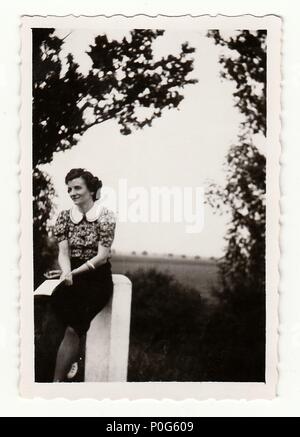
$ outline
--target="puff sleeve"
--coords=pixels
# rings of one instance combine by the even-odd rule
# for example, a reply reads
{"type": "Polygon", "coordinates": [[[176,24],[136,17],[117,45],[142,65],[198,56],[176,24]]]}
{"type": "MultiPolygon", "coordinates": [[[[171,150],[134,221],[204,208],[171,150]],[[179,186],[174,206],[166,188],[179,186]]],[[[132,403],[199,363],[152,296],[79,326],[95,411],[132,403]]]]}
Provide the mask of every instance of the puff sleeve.
{"type": "Polygon", "coordinates": [[[111,211],[105,208],[98,220],[98,231],[99,241],[101,245],[107,248],[110,248],[113,242],[115,233],[116,223],[116,218],[115,214],[111,211]]]}
{"type": "Polygon", "coordinates": [[[53,234],[56,239],[58,243],[64,240],[68,240],[68,219],[67,217],[68,211],[61,211],[58,216],[54,226],[53,229],[53,234]]]}

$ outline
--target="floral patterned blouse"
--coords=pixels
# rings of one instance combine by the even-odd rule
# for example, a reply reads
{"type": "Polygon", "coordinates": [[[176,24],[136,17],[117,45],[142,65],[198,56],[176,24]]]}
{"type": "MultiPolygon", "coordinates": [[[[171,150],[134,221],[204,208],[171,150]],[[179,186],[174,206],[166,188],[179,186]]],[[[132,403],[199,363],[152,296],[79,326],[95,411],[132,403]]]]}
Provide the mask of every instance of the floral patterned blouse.
{"type": "Polygon", "coordinates": [[[92,211],[88,211],[86,215],[81,213],[75,206],[69,210],[64,210],[60,212],[54,226],[53,232],[58,242],[65,240],[67,240],[69,245],[69,252],[70,258],[77,258],[87,260],[97,255],[99,241],[103,247],[111,248],[114,237],[116,223],[115,214],[102,205],[101,208],[92,207],[92,211]]]}

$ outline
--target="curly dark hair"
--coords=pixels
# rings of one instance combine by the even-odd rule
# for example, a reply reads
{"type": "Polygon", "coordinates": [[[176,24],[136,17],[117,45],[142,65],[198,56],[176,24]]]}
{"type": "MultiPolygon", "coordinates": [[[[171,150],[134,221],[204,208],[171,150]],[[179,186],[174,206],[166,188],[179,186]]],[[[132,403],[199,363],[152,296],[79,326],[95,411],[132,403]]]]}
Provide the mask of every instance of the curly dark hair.
{"type": "Polygon", "coordinates": [[[102,186],[102,181],[96,176],[95,176],[90,172],[85,169],[81,168],[75,168],[70,170],[67,174],[65,178],[65,184],[68,184],[68,182],[76,178],[77,178],[81,177],[85,182],[88,189],[92,194],[93,192],[93,198],[94,202],[96,200],[97,190],[101,188],[102,186]]]}

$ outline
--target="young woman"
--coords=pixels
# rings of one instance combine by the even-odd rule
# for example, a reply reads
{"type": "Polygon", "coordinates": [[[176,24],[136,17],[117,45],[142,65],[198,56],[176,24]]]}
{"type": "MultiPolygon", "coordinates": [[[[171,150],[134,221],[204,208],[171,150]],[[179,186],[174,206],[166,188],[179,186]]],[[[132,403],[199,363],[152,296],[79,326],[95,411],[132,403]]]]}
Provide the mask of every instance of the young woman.
{"type": "Polygon", "coordinates": [[[59,254],[58,259],[61,270],[61,281],[52,293],[51,300],[54,310],[64,323],[66,327],[65,335],[58,350],[54,378],[54,382],[60,382],[65,380],[72,364],[77,361],[78,357],[80,337],[88,331],[91,321],[95,316],[108,302],[112,294],[113,286],[110,261],[110,250],[114,237],[116,223],[114,214],[105,207],[95,201],[102,186],[102,182],[88,171],[80,169],[73,169],[66,175],[65,182],[68,188],[68,192],[74,204],[70,210],[64,210],[60,212],[54,227],[54,233],[59,245],[59,254]]]}

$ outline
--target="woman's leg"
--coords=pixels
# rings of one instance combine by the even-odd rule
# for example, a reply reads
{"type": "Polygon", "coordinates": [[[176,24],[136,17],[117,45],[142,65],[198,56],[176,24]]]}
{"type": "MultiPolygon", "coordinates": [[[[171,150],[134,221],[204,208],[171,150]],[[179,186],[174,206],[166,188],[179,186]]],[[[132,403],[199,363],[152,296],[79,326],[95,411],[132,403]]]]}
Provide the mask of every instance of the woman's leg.
{"type": "Polygon", "coordinates": [[[54,378],[54,382],[59,382],[64,381],[69,370],[72,364],[77,360],[79,351],[79,344],[80,340],[78,335],[72,327],[67,327],[64,337],[62,341],[58,350],[54,378]]]}

